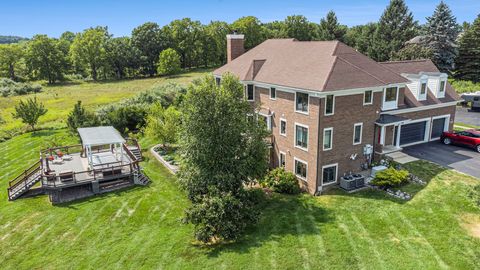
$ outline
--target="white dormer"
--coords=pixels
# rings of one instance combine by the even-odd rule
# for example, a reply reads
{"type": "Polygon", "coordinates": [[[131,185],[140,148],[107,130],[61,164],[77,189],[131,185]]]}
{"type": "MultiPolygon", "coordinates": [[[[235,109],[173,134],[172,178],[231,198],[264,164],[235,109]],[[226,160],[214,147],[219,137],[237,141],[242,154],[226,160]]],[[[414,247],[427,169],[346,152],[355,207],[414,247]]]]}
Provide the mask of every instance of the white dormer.
{"type": "Polygon", "coordinates": [[[409,89],[415,97],[417,100],[422,101],[427,99],[428,85],[428,76],[426,75],[414,74],[402,74],[403,76],[407,78],[410,82],[406,84],[409,89]]]}
{"type": "Polygon", "coordinates": [[[428,76],[428,86],[430,90],[431,90],[435,97],[439,98],[443,98],[445,97],[445,93],[448,76],[448,74],[436,72],[438,73],[422,73],[428,76]]]}

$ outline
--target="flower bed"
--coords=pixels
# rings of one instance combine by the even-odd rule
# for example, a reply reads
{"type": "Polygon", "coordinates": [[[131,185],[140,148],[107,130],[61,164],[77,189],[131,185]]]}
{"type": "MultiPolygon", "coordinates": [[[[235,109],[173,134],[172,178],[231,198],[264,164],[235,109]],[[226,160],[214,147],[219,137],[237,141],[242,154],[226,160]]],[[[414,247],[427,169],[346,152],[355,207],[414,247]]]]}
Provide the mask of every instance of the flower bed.
{"type": "Polygon", "coordinates": [[[173,173],[175,173],[178,171],[178,167],[180,159],[180,155],[177,153],[178,148],[174,146],[170,146],[166,147],[162,145],[157,145],[151,148],[151,153],[173,173]]]}

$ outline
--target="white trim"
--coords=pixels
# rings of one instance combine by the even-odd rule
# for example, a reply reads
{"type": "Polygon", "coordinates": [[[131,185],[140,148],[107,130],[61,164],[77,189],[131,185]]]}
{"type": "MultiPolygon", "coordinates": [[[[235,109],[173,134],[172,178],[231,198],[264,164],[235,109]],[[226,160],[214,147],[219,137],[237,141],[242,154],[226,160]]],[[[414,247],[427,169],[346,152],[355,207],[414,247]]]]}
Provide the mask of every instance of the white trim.
{"type": "Polygon", "coordinates": [[[276,92],[277,91],[275,87],[270,87],[269,90],[269,96],[270,100],[276,100],[276,95],[277,97],[276,92]],[[273,99],[272,96],[272,89],[275,89],[275,96],[273,99]]]}
{"type": "Polygon", "coordinates": [[[399,88],[398,86],[388,86],[384,88],[383,96],[382,111],[397,109],[398,107],[399,88]],[[388,88],[396,88],[396,97],[395,101],[386,101],[386,92],[388,88]],[[395,105],[392,105],[393,104],[395,105]]]}
{"type": "Polygon", "coordinates": [[[260,112],[255,113],[257,114],[257,122],[258,120],[258,115],[265,117],[267,120],[267,130],[272,131],[272,115],[268,115],[260,112]]]}
{"type": "Polygon", "coordinates": [[[307,125],[302,124],[295,122],[294,125],[294,147],[302,150],[308,152],[308,148],[309,142],[308,142],[310,138],[309,135],[309,126],[307,125]],[[302,127],[307,129],[307,148],[306,148],[296,145],[297,140],[296,139],[297,130],[297,126],[302,127]]]}
{"type": "Polygon", "coordinates": [[[417,100],[419,101],[423,101],[427,99],[428,91],[428,80],[420,80],[419,82],[418,91],[417,100]],[[422,95],[421,93],[423,84],[425,84],[425,94],[422,95]]]}
{"type": "Polygon", "coordinates": [[[385,139],[386,125],[382,125],[381,128],[380,133],[381,131],[380,136],[380,145],[385,145],[385,139]]]}
{"type": "Polygon", "coordinates": [[[282,168],[281,161],[281,155],[285,156],[284,157],[284,159],[285,165],[282,167],[284,168],[286,169],[286,153],[282,151],[279,151],[278,162],[280,168],[281,166],[282,168]]]}
{"type": "Polygon", "coordinates": [[[335,184],[338,182],[338,163],[333,163],[335,164],[331,164],[323,166],[322,167],[322,172],[321,187],[330,185],[335,184]],[[336,167],[335,173],[336,171],[335,177],[335,181],[328,183],[324,184],[323,173],[324,175],[324,171],[326,168],[330,168],[332,167],[336,167]]]}
{"type": "Polygon", "coordinates": [[[333,149],[333,127],[328,127],[330,128],[324,128],[323,131],[323,136],[322,147],[323,151],[328,151],[332,149],[333,149]],[[330,148],[325,148],[325,133],[328,129],[329,130],[331,131],[330,142],[330,148]]]}
{"type": "Polygon", "coordinates": [[[436,97],[439,98],[444,98],[445,96],[446,89],[447,83],[447,79],[440,77],[438,84],[437,93],[436,97]],[[439,91],[441,90],[441,86],[442,82],[444,82],[444,86],[443,91],[439,91]]]}
{"type": "Polygon", "coordinates": [[[296,92],[295,91],[294,102],[294,110],[297,114],[298,113],[305,115],[309,115],[310,103],[310,94],[306,92],[303,92],[300,91],[296,92]],[[307,110],[306,112],[302,111],[298,111],[297,108],[297,94],[298,92],[305,94],[307,94],[307,110]]]}
{"type": "Polygon", "coordinates": [[[373,103],[373,98],[374,94],[373,90],[367,90],[363,92],[363,104],[364,106],[368,105],[372,105],[373,103]],[[366,92],[371,92],[371,99],[369,103],[365,103],[365,98],[366,92]]]}
{"type": "Polygon", "coordinates": [[[246,100],[250,102],[254,102],[255,101],[255,97],[256,87],[254,84],[245,84],[245,92],[246,100]],[[248,85],[252,85],[253,86],[252,91],[253,91],[252,95],[253,99],[249,99],[248,96],[248,85]]]}
{"type": "Polygon", "coordinates": [[[279,130],[279,135],[284,136],[286,137],[287,135],[286,136],[287,132],[287,120],[283,118],[280,118],[279,121],[280,121],[279,130]],[[282,126],[281,125],[282,122],[285,122],[285,133],[282,133],[281,130],[282,126]]]}
{"type": "Polygon", "coordinates": [[[296,157],[294,157],[293,167],[293,172],[295,176],[304,181],[307,182],[308,174],[308,162],[307,162],[296,157]],[[297,161],[306,165],[306,177],[301,176],[297,174],[296,169],[296,163],[297,161]]]}
{"type": "Polygon", "coordinates": [[[244,34],[228,34],[227,37],[227,39],[244,39],[244,34]]]}
{"type": "Polygon", "coordinates": [[[457,104],[457,100],[452,102],[441,103],[439,104],[427,105],[418,107],[402,109],[389,111],[382,112],[379,114],[399,114],[413,112],[421,111],[439,108],[445,107],[454,106],[457,104]]]}
{"type": "Polygon", "coordinates": [[[449,130],[449,126],[451,114],[447,114],[445,115],[433,116],[431,120],[431,126],[429,134],[429,140],[432,141],[440,139],[441,136],[433,138],[432,137],[433,125],[433,121],[437,119],[441,119],[443,118],[445,119],[444,126],[443,130],[444,132],[449,130]]]}
{"type": "Polygon", "coordinates": [[[354,124],[353,133],[353,145],[358,145],[362,143],[363,131],[363,122],[359,122],[361,123],[356,123],[354,124]],[[357,126],[360,126],[360,138],[359,142],[356,143],[355,140],[355,131],[357,126]]]}
{"type": "Polygon", "coordinates": [[[325,96],[324,114],[324,116],[329,116],[334,115],[335,111],[335,95],[332,94],[330,95],[325,96]],[[326,113],[327,107],[327,97],[329,96],[333,96],[332,112],[328,114],[326,113]]]}

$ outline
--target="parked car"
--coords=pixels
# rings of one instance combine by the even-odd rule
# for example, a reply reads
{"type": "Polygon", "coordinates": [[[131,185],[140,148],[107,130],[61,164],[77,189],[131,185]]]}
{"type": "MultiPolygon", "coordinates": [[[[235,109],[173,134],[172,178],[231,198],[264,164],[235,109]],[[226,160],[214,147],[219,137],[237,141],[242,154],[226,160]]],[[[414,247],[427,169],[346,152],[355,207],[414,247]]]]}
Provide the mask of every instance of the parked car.
{"type": "Polygon", "coordinates": [[[472,129],[468,129],[470,130],[466,130],[457,132],[443,132],[442,136],[441,137],[441,142],[442,142],[447,145],[453,144],[465,146],[470,147],[474,149],[478,152],[480,153],[480,130],[472,129]]]}

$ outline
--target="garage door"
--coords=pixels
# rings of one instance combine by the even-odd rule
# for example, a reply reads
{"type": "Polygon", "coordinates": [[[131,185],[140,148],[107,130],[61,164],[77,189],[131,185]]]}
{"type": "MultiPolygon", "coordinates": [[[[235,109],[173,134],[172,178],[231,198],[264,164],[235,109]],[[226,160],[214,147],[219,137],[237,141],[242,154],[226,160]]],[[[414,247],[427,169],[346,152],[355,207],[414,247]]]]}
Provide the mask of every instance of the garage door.
{"type": "Polygon", "coordinates": [[[419,142],[423,142],[424,140],[425,133],[427,121],[422,121],[424,122],[420,122],[409,124],[403,125],[401,126],[401,130],[400,145],[404,145],[419,142]]]}
{"type": "Polygon", "coordinates": [[[438,119],[434,119],[432,123],[432,130],[431,137],[432,139],[439,138],[444,130],[444,129],[446,118],[440,118],[438,119]]]}

